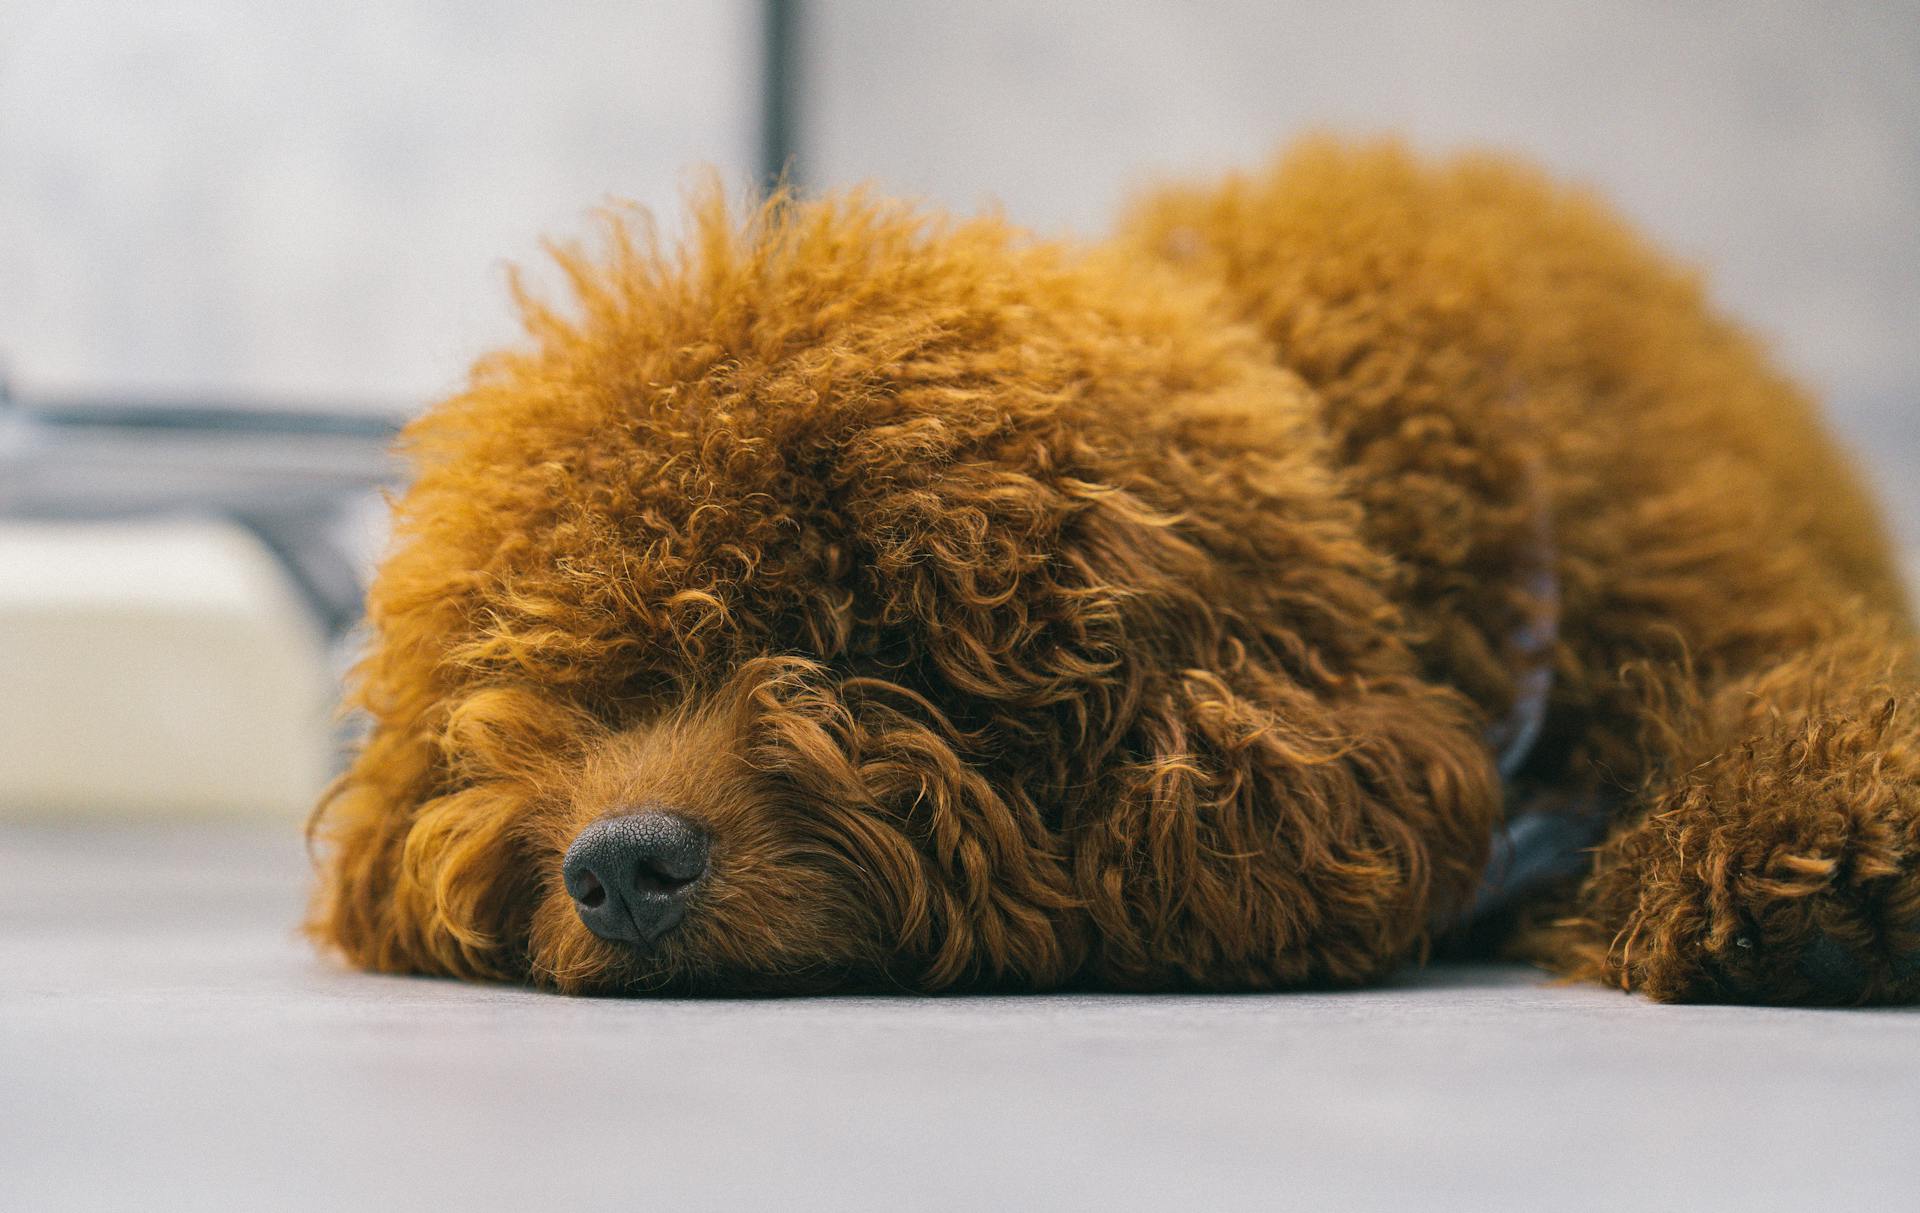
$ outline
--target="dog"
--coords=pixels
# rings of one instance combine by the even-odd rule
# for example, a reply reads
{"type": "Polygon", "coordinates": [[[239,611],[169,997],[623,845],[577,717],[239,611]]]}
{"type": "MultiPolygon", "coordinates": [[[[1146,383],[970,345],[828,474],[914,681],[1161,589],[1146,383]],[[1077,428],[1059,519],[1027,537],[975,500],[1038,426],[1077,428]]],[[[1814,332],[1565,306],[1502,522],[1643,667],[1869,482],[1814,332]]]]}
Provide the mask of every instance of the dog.
{"type": "Polygon", "coordinates": [[[1005,990],[1266,990],[1365,984],[1457,940],[1664,1000],[1856,1004],[1920,999],[1920,721],[1907,604],[1873,504],[1806,398],[1680,271],[1589,197],[1494,156],[1430,161],[1398,145],[1309,141],[1260,172],[1145,196],[1102,245],[1037,240],[992,217],[958,221],[859,192],[731,210],[716,188],[694,199],[685,241],[668,248],[643,217],[612,215],[603,248],[557,250],[575,297],[557,306],[518,288],[529,339],[478,364],[469,387],[413,422],[401,441],[415,472],[367,606],[371,644],[350,697],[371,731],[311,824],[322,869],[310,932],[359,966],[606,994],[1005,990]]]}

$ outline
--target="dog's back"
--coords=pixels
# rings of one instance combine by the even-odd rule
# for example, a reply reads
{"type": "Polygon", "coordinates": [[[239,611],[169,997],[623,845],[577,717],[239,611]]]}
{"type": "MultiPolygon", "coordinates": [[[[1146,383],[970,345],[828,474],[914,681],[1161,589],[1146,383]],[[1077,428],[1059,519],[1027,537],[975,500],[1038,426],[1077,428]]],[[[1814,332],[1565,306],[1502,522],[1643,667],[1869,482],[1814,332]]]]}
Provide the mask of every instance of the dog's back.
{"type": "Polygon", "coordinates": [[[1482,157],[1428,165],[1398,146],[1309,142],[1265,172],[1146,198],[1120,238],[1223,285],[1226,308],[1261,330],[1282,362],[1314,387],[1373,539],[1401,563],[1400,598],[1431,634],[1423,649],[1430,675],[1468,693],[1496,720],[1519,698],[1512,641],[1540,606],[1533,599],[1541,520],[1550,527],[1562,640],[1547,756],[1563,759],[1573,747],[1631,777],[1639,690],[1616,678],[1625,664],[1683,653],[1694,662],[1738,661],[1791,614],[1811,633],[1827,628],[1834,603],[1859,595],[1872,610],[1905,618],[1901,583],[1871,500],[1804,393],[1768,364],[1753,340],[1713,312],[1694,276],[1655,252],[1599,203],[1510,162],[1482,157]]]}

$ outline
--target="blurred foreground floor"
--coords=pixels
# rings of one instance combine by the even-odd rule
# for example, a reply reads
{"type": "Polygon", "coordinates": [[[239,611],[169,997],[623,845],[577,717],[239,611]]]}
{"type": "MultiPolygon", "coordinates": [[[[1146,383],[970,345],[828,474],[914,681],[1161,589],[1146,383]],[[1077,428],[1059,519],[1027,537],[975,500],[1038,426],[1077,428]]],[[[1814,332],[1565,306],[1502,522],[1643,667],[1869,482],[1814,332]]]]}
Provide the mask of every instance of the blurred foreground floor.
{"type": "Polygon", "coordinates": [[[520,991],[348,973],[312,955],[293,933],[307,876],[297,828],[0,828],[0,1209],[145,1208],[1080,1208],[1655,1209],[1912,1208],[1920,1198],[1920,1013],[1662,1007],[1596,988],[1555,986],[1518,967],[1451,967],[1366,992],[1246,997],[1053,997],[692,1002],[572,1000],[520,991]]]}

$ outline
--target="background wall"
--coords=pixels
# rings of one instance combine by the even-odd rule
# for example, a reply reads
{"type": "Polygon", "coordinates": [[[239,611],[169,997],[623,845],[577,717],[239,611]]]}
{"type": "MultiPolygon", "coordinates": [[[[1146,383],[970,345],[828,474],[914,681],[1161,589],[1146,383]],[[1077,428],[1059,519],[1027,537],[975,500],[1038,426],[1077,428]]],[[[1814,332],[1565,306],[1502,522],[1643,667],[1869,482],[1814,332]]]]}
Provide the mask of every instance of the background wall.
{"type": "Polygon", "coordinates": [[[582,233],[588,210],[613,195],[671,208],[685,169],[707,162],[747,179],[758,103],[758,5],[749,0],[539,4],[489,0],[0,0],[0,356],[20,392],[153,392],[407,404],[455,386],[475,354],[515,333],[504,285],[504,264],[539,260],[539,237],[582,233]]]}
{"type": "MultiPolygon", "coordinates": [[[[760,5],[749,0],[523,4],[499,0],[66,0],[0,0],[0,357],[21,389],[161,390],[404,400],[444,391],[477,351],[511,333],[501,266],[537,258],[539,236],[579,234],[593,205],[616,194],[670,209],[687,166],[708,162],[749,180],[758,104],[760,5]]],[[[963,209],[997,198],[1021,222],[1098,233],[1127,189],[1153,176],[1249,164],[1309,127],[1406,132],[1427,146],[1509,146],[1601,187],[1666,244],[1709,268],[1725,301],[1775,337],[1786,360],[1829,393],[1852,425],[1908,436],[1920,374],[1920,0],[1762,0],[1674,5],[1645,0],[1354,0],[1334,5],[1295,0],[978,0],[946,5],[867,0],[801,2],[799,166],[818,185],[868,178],[963,209]]]]}

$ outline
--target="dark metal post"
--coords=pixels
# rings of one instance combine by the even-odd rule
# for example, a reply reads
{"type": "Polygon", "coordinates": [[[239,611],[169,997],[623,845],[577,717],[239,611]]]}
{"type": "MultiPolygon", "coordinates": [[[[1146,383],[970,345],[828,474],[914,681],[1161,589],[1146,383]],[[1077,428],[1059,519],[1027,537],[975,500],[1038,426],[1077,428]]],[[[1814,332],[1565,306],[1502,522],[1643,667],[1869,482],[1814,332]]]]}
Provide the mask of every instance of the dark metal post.
{"type": "Polygon", "coordinates": [[[803,177],[797,162],[796,134],[800,77],[799,0],[762,0],[763,47],[760,146],[760,174],[763,187],[770,189],[779,184],[798,185],[803,177]]]}

